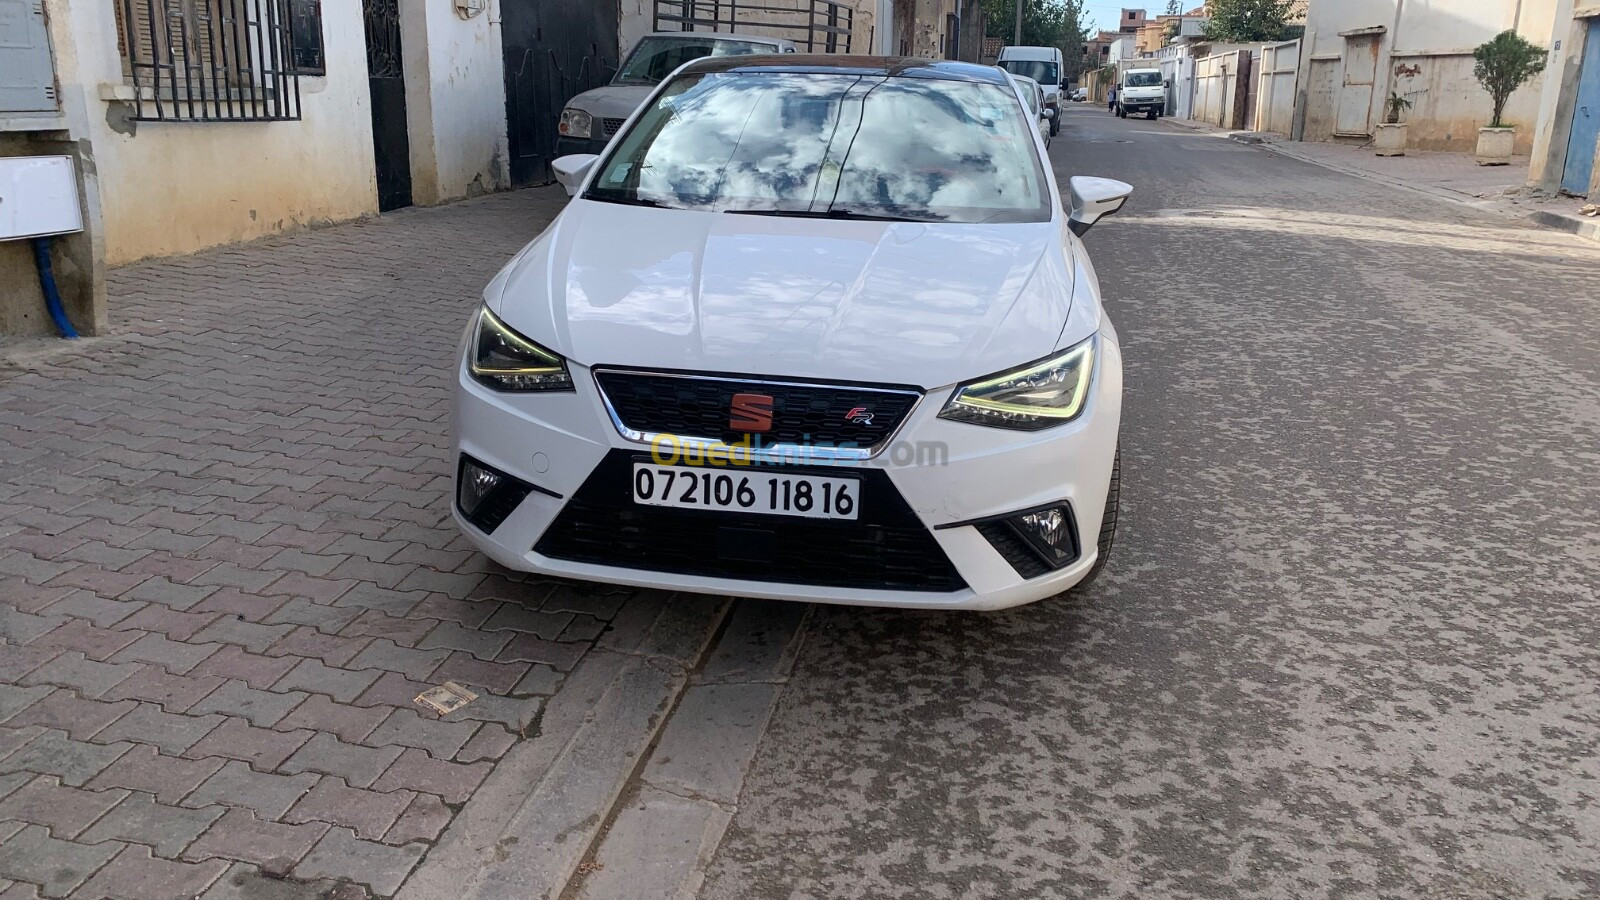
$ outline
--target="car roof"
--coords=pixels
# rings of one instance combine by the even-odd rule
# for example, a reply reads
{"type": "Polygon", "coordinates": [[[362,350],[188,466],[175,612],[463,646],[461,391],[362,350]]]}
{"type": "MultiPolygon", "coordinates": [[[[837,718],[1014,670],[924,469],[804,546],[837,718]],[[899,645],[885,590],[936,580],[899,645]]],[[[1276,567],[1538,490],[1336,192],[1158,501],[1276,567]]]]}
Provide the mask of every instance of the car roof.
{"type": "Polygon", "coordinates": [[[788,39],[738,33],[667,31],[650,32],[646,37],[692,39],[706,39],[755,42],[778,46],[793,45],[792,41],[788,39]]]}
{"type": "Polygon", "coordinates": [[[871,75],[985,83],[1006,86],[1007,73],[996,67],[954,61],[907,57],[889,57],[841,54],[790,54],[776,55],[750,55],[706,57],[687,63],[680,71],[684,75],[694,74],[740,72],[780,72],[787,73],[871,75]]]}

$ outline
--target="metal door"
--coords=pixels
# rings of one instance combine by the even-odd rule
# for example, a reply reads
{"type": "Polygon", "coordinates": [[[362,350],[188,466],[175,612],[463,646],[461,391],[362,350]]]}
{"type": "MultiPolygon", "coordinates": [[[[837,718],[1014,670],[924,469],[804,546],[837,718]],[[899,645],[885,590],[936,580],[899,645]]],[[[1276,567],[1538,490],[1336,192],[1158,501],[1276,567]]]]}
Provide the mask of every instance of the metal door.
{"type": "Polygon", "coordinates": [[[501,7],[510,166],[513,184],[519,187],[551,181],[549,164],[554,155],[560,111],[572,96],[608,83],[618,69],[618,0],[502,0],[501,7]]]}
{"type": "Polygon", "coordinates": [[[363,0],[379,209],[385,211],[411,205],[413,201],[400,33],[399,0],[363,0]]]}
{"type": "Polygon", "coordinates": [[[1369,121],[1375,81],[1379,43],[1379,35],[1348,36],[1345,43],[1344,71],[1338,106],[1335,133],[1342,135],[1366,135],[1370,133],[1369,121]]]}
{"type": "Polygon", "coordinates": [[[1600,137],[1600,18],[1590,18],[1588,28],[1562,183],[1563,190],[1576,195],[1588,195],[1600,137]]]}

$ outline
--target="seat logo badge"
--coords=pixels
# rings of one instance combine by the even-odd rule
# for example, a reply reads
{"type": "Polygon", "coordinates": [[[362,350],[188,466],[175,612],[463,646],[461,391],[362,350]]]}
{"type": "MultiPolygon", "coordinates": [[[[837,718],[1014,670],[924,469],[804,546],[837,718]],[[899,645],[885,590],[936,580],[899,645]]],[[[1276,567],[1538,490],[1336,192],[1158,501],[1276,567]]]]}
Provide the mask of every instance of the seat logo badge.
{"type": "Polygon", "coordinates": [[[734,394],[731,400],[730,419],[729,426],[732,430],[754,433],[763,433],[772,429],[773,398],[768,395],[749,393],[734,394]]]}
{"type": "Polygon", "coordinates": [[[873,420],[874,415],[871,410],[865,407],[855,407],[845,414],[845,418],[849,423],[860,425],[871,425],[873,420]]]}

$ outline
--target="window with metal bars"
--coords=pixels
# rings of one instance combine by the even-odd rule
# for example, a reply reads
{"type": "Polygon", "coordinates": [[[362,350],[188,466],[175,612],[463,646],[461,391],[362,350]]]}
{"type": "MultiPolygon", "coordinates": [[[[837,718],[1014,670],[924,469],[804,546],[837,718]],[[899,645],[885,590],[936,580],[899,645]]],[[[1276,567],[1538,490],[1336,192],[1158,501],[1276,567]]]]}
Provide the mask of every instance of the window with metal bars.
{"type": "Polygon", "coordinates": [[[323,61],[319,0],[107,0],[115,5],[125,75],[133,86],[134,119],[161,121],[224,122],[297,120],[301,117],[299,75],[321,73],[323,61]]]}

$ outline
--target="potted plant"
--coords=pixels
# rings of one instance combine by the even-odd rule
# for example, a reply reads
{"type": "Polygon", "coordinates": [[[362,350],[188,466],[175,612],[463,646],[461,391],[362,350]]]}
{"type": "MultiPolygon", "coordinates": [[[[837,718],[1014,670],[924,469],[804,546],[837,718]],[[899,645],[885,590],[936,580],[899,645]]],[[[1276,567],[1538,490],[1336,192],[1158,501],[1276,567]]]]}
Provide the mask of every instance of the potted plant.
{"type": "Polygon", "coordinates": [[[1412,106],[1411,101],[1392,91],[1385,104],[1386,111],[1384,121],[1378,127],[1375,140],[1375,155],[1384,157],[1405,155],[1408,124],[1400,122],[1400,113],[1412,106]]]}
{"type": "Polygon", "coordinates": [[[1493,117],[1490,125],[1480,128],[1476,157],[1478,165],[1504,165],[1509,163],[1514,148],[1515,130],[1503,122],[1504,109],[1510,97],[1517,89],[1545,69],[1547,52],[1508,29],[1475,49],[1474,75],[1493,100],[1493,117]]]}

